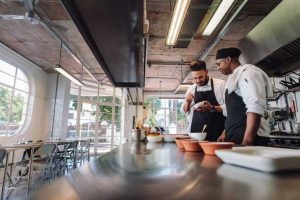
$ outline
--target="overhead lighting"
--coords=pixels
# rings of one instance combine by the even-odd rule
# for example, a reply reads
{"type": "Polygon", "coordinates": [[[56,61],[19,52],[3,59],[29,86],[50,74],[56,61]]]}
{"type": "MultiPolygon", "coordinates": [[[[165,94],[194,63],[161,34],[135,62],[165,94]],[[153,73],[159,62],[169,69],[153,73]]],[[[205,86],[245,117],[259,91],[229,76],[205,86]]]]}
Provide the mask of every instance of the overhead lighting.
{"type": "Polygon", "coordinates": [[[193,83],[180,83],[176,89],[175,88],[174,94],[185,94],[187,90],[192,84],[193,83]]]}
{"type": "Polygon", "coordinates": [[[202,35],[207,36],[211,35],[211,33],[215,30],[218,25],[230,8],[234,2],[236,0],[223,0],[219,6],[211,19],[202,34],[202,35]]]}
{"type": "Polygon", "coordinates": [[[54,67],[54,69],[67,78],[73,82],[77,85],[80,86],[84,86],[84,84],[80,81],[77,79],[72,75],[68,72],[62,68],[60,67],[54,67]]]}
{"type": "Polygon", "coordinates": [[[178,37],[179,33],[183,23],[188,8],[190,3],[190,0],[177,0],[176,3],[174,11],[172,17],[169,29],[167,38],[166,45],[170,46],[174,46],[178,37]]]}

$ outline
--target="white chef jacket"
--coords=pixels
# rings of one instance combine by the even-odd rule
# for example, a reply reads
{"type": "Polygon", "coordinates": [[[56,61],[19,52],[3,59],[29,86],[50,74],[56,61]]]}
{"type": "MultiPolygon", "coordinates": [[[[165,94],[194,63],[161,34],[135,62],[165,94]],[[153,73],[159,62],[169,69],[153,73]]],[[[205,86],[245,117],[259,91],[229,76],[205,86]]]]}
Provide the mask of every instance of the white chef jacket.
{"type": "MultiPolygon", "coordinates": [[[[227,81],[225,86],[225,90],[228,90],[228,95],[234,91],[237,95],[241,96],[246,106],[247,110],[246,113],[251,112],[259,114],[259,115],[264,116],[267,109],[267,97],[273,96],[272,87],[269,78],[264,71],[257,67],[253,65],[249,64],[238,66],[229,77],[227,81]]],[[[261,136],[268,136],[270,131],[266,119],[262,117],[260,127],[257,134],[261,136]]]]}
{"type": "MultiPolygon", "coordinates": [[[[223,111],[223,115],[226,116],[225,96],[225,81],[220,79],[213,78],[214,92],[216,99],[223,111]]],[[[185,96],[186,97],[190,92],[193,96],[195,93],[195,88],[197,87],[197,91],[208,91],[212,90],[211,83],[211,79],[213,79],[209,77],[209,81],[208,81],[207,85],[201,86],[199,86],[195,83],[188,88],[186,93],[185,96]]],[[[189,109],[191,110],[187,113],[187,116],[189,124],[187,128],[187,132],[190,132],[193,115],[193,109],[189,109]]],[[[184,106],[186,102],[185,99],[182,105],[182,112],[184,112],[183,110],[183,106],[184,106]]],[[[191,107],[195,104],[193,100],[190,106],[191,107]]]]}

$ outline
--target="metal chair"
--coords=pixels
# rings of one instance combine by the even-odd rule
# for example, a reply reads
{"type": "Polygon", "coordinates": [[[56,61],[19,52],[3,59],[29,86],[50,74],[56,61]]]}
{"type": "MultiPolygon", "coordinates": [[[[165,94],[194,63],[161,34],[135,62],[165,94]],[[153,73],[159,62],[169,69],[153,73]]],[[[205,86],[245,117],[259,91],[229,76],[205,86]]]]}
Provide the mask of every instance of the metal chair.
{"type": "MultiPolygon", "coordinates": [[[[76,157],[78,141],[74,141],[70,142],[67,142],[63,144],[63,149],[59,148],[54,157],[55,169],[55,173],[58,177],[59,176],[65,173],[65,171],[66,169],[68,173],[69,172],[71,168],[70,167],[74,168],[73,169],[77,167],[76,157]]],[[[61,146],[62,146],[62,144],[58,145],[61,146]]]]}
{"type": "Polygon", "coordinates": [[[77,166],[77,161],[76,159],[77,155],[76,155],[78,151],[77,152],[78,141],[71,141],[69,145],[66,152],[67,166],[66,164],[67,170],[68,173],[72,167],[72,169],[75,169],[77,166]]]}
{"type": "Polygon", "coordinates": [[[7,171],[8,158],[7,153],[5,149],[0,149],[0,167],[5,169],[4,170],[2,181],[1,196],[1,200],[4,198],[5,186],[7,171]],[[4,159],[6,160],[5,163],[3,163],[4,159]]]}
{"type": "Polygon", "coordinates": [[[87,157],[89,162],[90,160],[90,151],[91,139],[86,139],[88,140],[82,141],[81,140],[80,145],[78,149],[79,149],[78,152],[79,155],[77,157],[80,163],[81,166],[84,162],[84,158],[87,157]]]}
{"type": "Polygon", "coordinates": [[[33,185],[37,185],[38,181],[42,180],[41,179],[50,181],[54,176],[53,175],[53,169],[54,167],[53,162],[53,158],[56,148],[56,144],[50,144],[44,143],[34,154],[34,155],[32,163],[32,172],[37,174],[35,178],[33,180],[33,185]]]}

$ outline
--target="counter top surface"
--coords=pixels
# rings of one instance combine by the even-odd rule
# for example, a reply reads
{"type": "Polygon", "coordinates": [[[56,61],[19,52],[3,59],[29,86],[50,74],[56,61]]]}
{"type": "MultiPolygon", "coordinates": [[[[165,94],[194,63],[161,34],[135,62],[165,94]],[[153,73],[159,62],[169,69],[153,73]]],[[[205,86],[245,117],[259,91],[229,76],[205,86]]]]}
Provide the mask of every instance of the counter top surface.
{"type": "Polygon", "coordinates": [[[58,200],[76,200],[82,199],[86,200],[107,199],[219,199],[241,199],[245,200],[250,199],[270,199],[274,200],[293,199],[300,199],[300,172],[295,172],[271,174],[256,171],[240,167],[224,164],[221,160],[214,156],[208,156],[195,152],[185,152],[181,150],[173,143],[151,143],[133,142],[123,144],[118,148],[92,161],[87,165],[75,170],[71,174],[57,180],[33,194],[29,199],[58,200]]]}

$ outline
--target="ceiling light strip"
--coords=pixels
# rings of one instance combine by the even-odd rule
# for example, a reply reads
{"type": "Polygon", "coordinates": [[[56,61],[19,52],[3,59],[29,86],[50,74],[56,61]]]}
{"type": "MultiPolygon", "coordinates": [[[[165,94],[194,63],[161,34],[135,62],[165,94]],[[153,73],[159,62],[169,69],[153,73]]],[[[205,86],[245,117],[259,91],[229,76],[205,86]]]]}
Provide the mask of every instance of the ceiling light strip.
{"type": "Polygon", "coordinates": [[[55,67],[54,69],[61,74],[70,80],[74,83],[79,86],[84,86],[84,84],[80,81],[77,79],[72,75],[68,72],[62,68],[60,67],[55,67]]]}
{"type": "MultiPolygon", "coordinates": [[[[55,31],[52,27],[47,25],[48,24],[42,23],[41,23],[43,27],[45,27],[50,33],[58,42],[62,42],[62,45],[67,52],[75,59],[75,61],[82,65],[83,65],[85,71],[97,82],[98,82],[97,78],[91,72],[76,55],[73,51],[66,43],[62,38],[60,34],[55,31]]],[[[40,18],[42,17],[37,13],[40,18]]]]}
{"type": "Polygon", "coordinates": [[[225,15],[228,11],[234,2],[236,0],[223,0],[219,6],[211,19],[202,34],[202,35],[207,36],[211,35],[216,28],[224,17],[225,15]]]}
{"type": "Polygon", "coordinates": [[[170,46],[174,46],[178,37],[179,33],[181,28],[189,6],[190,2],[190,0],[177,0],[175,6],[170,25],[167,38],[166,45],[170,46]]]}

